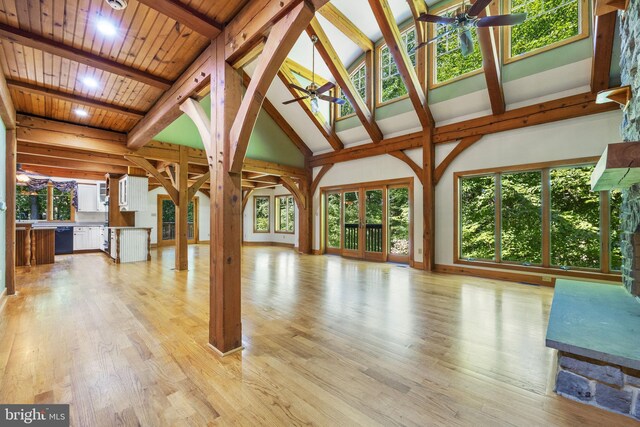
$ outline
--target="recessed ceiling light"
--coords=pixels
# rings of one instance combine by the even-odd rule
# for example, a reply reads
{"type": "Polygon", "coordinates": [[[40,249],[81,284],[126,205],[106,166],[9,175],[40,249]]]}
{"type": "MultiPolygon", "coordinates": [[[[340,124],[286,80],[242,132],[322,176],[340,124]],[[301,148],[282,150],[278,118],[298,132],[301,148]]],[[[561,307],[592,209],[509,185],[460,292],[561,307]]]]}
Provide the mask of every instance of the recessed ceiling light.
{"type": "Polygon", "coordinates": [[[116,27],[109,21],[105,19],[100,19],[97,23],[97,27],[98,31],[104,35],[109,36],[114,36],[116,33],[116,27]]]}
{"type": "Polygon", "coordinates": [[[88,114],[85,110],[79,109],[75,109],[74,112],[77,115],[81,117],[87,117],[88,115],[88,114]]]}
{"type": "Polygon", "coordinates": [[[94,88],[98,87],[98,83],[94,78],[90,77],[86,77],[82,79],[83,84],[88,87],[90,88],[94,88]]]}

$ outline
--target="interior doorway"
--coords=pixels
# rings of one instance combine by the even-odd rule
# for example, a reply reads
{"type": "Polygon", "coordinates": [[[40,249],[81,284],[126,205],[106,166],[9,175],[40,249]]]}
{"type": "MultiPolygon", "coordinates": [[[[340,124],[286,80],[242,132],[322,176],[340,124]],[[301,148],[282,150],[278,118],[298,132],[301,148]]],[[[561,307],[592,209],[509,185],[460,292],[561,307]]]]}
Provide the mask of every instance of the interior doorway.
{"type": "MultiPolygon", "coordinates": [[[[168,195],[158,195],[157,212],[157,238],[158,246],[162,246],[175,245],[176,224],[175,205],[168,195]]],[[[188,243],[193,244],[198,243],[198,225],[199,199],[196,195],[189,203],[188,206],[187,215],[188,243]]]]}
{"type": "Polygon", "coordinates": [[[356,184],[350,186],[326,187],[321,189],[323,205],[323,245],[325,253],[336,254],[349,257],[378,261],[388,261],[409,263],[413,255],[413,223],[412,219],[413,203],[413,178],[356,184]]]}

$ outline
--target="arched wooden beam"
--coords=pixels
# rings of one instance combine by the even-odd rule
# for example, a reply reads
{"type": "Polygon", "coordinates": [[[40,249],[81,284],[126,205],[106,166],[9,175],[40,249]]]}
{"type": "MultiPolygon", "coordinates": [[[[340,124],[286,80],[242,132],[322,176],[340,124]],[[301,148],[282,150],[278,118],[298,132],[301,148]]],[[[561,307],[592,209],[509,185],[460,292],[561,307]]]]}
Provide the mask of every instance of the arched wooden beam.
{"type": "Polygon", "coordinates": [[[195,182],[188,188],[188,200],[192,200],[196,193],[205,182],[209,180],[210,176],[210,171],[208,171],[204,174],[195,182]]]}
{"type": "Polygon", "coordinates": [[[254,189],[248,189],[243,197],[242,206],[242,211],[243,213],[249,200],[251,196],[251,195],[254,191],[254,189]]]}
{"type": "Polygon", "coordinates": [[[329,164],[322,166],[318,174],[313,180],[311,187],[310,193],[310,197],[313,197],[321,180],[324,176],[333,166],[333,164],[329,164]]]}
{"type": "Polygon", "coordinates": [[[455,158],[472,145],[481,139],[483,137],[480,135],[463,138],[456,146],[447,156],[436,168],[434,178],[435,184],[437,184],[450,164],[455,160],[455,158]]]}
{"type": "Polygon", "coordinates": [[[178,204],[178,191],[174,185],[152,165],[149,161],[142,157],[136,156],[124,156],[126,159],[135,164],[149,173],[158,180],[158,181],[167,192],[174,204],[178,204]]]}
{"type": "Polygon", "coordinates": [[[399,159],[406,163],[413,171],[419,179],[422,184],[423,182],[423,169],[414,161],[403,151],[395,151],[388,154],[399,159]]]}
{"type": "Polygon", "coordinates": [[[306,197],[301,190],[296,184],[293,179],[287,176],[281,176],[281,184],[288,190],[289,190],[298,205],[298,208],[301,210],[306,209],[307,203],[306,197]]]}

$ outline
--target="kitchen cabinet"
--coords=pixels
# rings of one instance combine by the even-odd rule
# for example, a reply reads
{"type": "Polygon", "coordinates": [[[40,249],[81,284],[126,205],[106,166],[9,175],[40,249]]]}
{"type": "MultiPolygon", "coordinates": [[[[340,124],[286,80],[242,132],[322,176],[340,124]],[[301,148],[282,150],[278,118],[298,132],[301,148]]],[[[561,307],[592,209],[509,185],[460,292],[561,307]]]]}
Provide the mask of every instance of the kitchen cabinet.
{"type": "Polygon", "coordinates": [[[151,228],[137,227],[109,227],[110,239],[110,257],[117,263],[124,263],[144,261],[150,260],[150,236],[151,228]]]}
{"type": "Polygon", "coordinates": [[[120,211],[146,211],[148,203],[147,197],[148,189],[148,177],[142,177],[125,175],[119,179],[119,203],[120,211]]]}
{"type": "Polygon", "coordinates": [[[97,186],[94,184],[78,184],[78,205],[77,212],[98,212],[98,207],[97,186]]]}
{"type": "Polygon", "coordinates": [[[107,200],[107,186],[106,182],[97,183],[97,190],[96,194],[97,200],[97,210],[100,212],[106,212],[108,208],[106,204],[107,200]]]}
{"type": "Polygon", "coordinates": [[[74,227],[74,240],[73,238],[74,246],[74,251],[99,250],[101,246],[100,241],[100,227],[74,227]]]}

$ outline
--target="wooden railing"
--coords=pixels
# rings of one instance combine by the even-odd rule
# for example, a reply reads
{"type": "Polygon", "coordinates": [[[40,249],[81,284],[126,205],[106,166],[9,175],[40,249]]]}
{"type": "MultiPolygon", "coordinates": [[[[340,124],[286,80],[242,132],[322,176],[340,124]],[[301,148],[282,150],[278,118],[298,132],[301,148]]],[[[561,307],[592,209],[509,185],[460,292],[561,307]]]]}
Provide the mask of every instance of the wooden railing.
{"type": "MultiPolygon", "coordinates": [[[[162,222],[162,241],[169,240],[175,240],[175,222],[162,222]]],[[[194,240],[194,231],[195,233],[194,223],[188,223],[188,240],[194,240]]]]}
{"type": "MultiPolygon", "coordinates": [[[[365,250],[368,252],[383,252],[383,228],[382,224],[366,224],[365,237],[365,250]]],[[[344,226],[344,248],[348,250],[358,250],[359,234],[359,224],[350,224],[346,223],[344,226]]]]}

